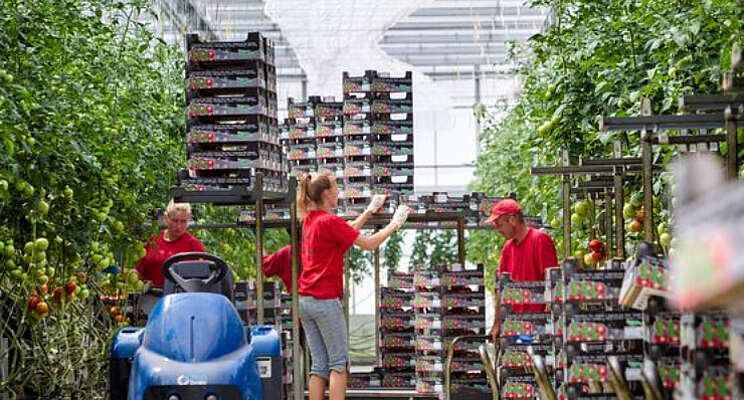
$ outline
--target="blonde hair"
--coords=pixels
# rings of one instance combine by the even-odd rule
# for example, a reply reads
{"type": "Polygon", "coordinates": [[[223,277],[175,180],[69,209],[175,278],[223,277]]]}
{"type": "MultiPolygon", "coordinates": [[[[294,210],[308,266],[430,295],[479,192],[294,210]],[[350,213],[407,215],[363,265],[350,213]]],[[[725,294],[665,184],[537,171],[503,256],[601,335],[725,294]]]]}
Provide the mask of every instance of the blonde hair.
{"type": "Polygon", "coordinates": [[[176,203],[172,198],[167,206],[165,214],[166,216],[171,217],[178,212],[184,212],[191,216],[192,214],[191,205],[188,203],[176,203]]]}
{"type": "Polygon", "coordinates": [[[326,169],[312,175],[308,173],[300,174],[298,181],[297,204],[297,212],[302,220],[308,213],[308,208],[311,202],[315,204],[322,204],[322,193],[326,190],[333,188],[333,176],[331,172],[326,169]]]}

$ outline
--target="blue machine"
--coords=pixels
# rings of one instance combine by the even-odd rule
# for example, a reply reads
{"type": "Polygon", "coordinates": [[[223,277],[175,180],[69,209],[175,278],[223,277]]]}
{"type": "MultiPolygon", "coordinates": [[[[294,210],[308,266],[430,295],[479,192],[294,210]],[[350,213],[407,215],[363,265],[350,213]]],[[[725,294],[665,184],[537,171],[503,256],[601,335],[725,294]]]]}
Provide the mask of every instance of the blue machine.
{"type": "Polygon", "coordinates": [[[281,400],[282,366],[279,336],[273,326],[255,326],[247,330],[230,300],[232,293],[226,293],[223,282],[227,269],[225,262],[212,255],[201,253],[183,253],[170,258],[164,265],[164,276],[173,285],[166,285],[165,295],[155,306],[144,328],[125,328],[118,331],[113,340],[111,351],[109,385],[111,399],[148,400],[281,400]]]}

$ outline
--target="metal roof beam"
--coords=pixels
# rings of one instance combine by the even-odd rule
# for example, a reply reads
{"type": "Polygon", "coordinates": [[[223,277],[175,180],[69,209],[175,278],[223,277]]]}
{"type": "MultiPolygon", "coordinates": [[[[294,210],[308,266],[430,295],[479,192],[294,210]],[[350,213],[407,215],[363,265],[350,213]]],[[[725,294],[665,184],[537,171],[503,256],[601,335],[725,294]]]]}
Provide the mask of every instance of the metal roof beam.
{"type": "Polygon", "coordinates": [[[429,6],[419,9],[413,12],[409,17],[437,17],[466,16],[493,15],[508,15],[533,16],[544,15],[543,11],[536,9],[518,6],[502,7],[495,6],[453,7],[444,7],[429,6]]]}
{"type": "Polygon", "coordinates": [[[399,22],[389,28],[387,32],[431,30],[439,31],[446,30],[472,30],[477,27],[480,30],[495,29],[499,30],[504,29],[537,29],[541,24],[542,20],[535,19],[530,21],[518,20],[505,23],[497,18],[484,21],[462,21],[458,22],[452,21],[428,22],[399,22]]]}
{"type": "Polygon", "coordinates": [[[500,64],[504,62],[506,58],[505,56],[484,57],[478,56],[457,56],[453,57],[445,56],[438,57],[434,56],[417,57],[413,56],[408,56],[406,57],[398,57],[397,59],[403,62],[408,63],[414,66],[455,66],[459,65],[468,66],[486,64],[484,65],[496,64],[500,64]]]}
{"type": "Polygon", "coordinates": [[[396,45],[387,43],[380,46],[386,53],[392,56],[419,55],[423,54],[432,55],[439,55],[456,54],[460,55],[469,54],[478,55],[482,53],[497,54],[506,54],[508,50],[508,45],[497,43],[487,43],[482,45],[469,43],[465,44],[451,45],[440,46],[440,45],[431,46],[417,45],[396,45]]]}
{"type": "Polygon", "coordinates": [[[483,43],[504,42],[514,40],[525,40],[532,36],[537,32],[530,30],[531,31],[511,32],[508,34],[484,32],[479,32],[477,36],[471,32],[467,33],[443,34],[411,34],[407,35],[395,34],[396,35],[388,34],[384,35],[379,44],[420,44],[434,44],[457,43],[483,43]]]}

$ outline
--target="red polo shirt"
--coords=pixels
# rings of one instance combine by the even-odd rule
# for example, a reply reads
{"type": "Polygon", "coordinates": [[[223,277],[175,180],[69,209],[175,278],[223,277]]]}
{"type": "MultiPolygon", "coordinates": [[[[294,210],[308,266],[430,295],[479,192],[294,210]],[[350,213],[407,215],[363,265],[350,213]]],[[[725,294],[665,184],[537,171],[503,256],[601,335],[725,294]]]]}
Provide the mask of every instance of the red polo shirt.
{"type": "Polygon", "coordinates": [[[173,241],[164,240],[165,230],[163,230],[160,236],[156,238],[153,236],[146,247],[147,253],[139,262],[136,267],[141,279],[151,281],[153,285],[162,288],[164,283],[164,277],[162,273],[162,267],[164,262],[173,255],[188,252],[204,252],[204,248],[201,242],[195,237],[186,231],[177,239],[173,241]]]}
{"type": "Polygon", "coordinates": [[[301,247],[302,271],[298,284],[298,291],[300,295],[311,296],[317,299],[326,299],[343,298],[343,256],[356,240],[360,233],[340,217],[322,210],[311,211],[303,220],[303,238],[301,247]]]}
{"type": "MultiPolygon", "coordinates": [[[[291,249],[291,245],[287,245],[274,253],[263,257],[263,272],[266,277],[278,276],[284,284],[287,292],[291,293],[292,289],[291,249]]],[[[300,264],[300,274],[302,269],[300,264]]]]}
{"type": "MultiPolygon", "coordinates": [[[[499,267],[499,273],[508,272],[513,281],[545,281],[545,269],[558,266],[557,253],[551,237],[545,232],[532,228],[528,228],[528,232],[522,242],[517,245],[514,239],[508,240],[502,249],[499,267]]],[[[513,305],[513,311],[518,312],[545,312],[545,307],[541,305],[513,305]]]]}

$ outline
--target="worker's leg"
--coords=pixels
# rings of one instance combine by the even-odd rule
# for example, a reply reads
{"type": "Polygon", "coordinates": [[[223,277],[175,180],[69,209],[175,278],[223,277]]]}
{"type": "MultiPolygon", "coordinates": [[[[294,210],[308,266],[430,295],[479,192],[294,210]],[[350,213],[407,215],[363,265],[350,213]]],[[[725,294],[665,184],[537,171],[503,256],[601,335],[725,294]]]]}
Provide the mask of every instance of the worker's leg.
{"type": "Polygon", "coordinates": [[[345,368],[344,371],[338,371],[333,368],[330,373],[329,396],[330,400],[344,400],[347,386],[348,371],[345,368]]]}
{"type": "Polygon", "coordinates": [[[336,300],[325,300],[324,306],[325,312],[318,315],[315,321],[320,330],[325,345],[328,351],[328,366],[330,371],[329,396],[330,400],[344,400],[346,391],[349,360],[347,330],[345,318],[340,301],[336,300]]]}
{"type": "Polygon", "coordinates": [[[302,296],[300,299],[300,315],[305,334],[306,343],[310,351],[311,357],[310,379],[308,384],[309,400],[323,400],[325,396],[325,388],[329,377],[328,362],[328,353],[326,348],[319,328],[314,318],[317,313],[316,300],[311,298],[302,296]]]}

